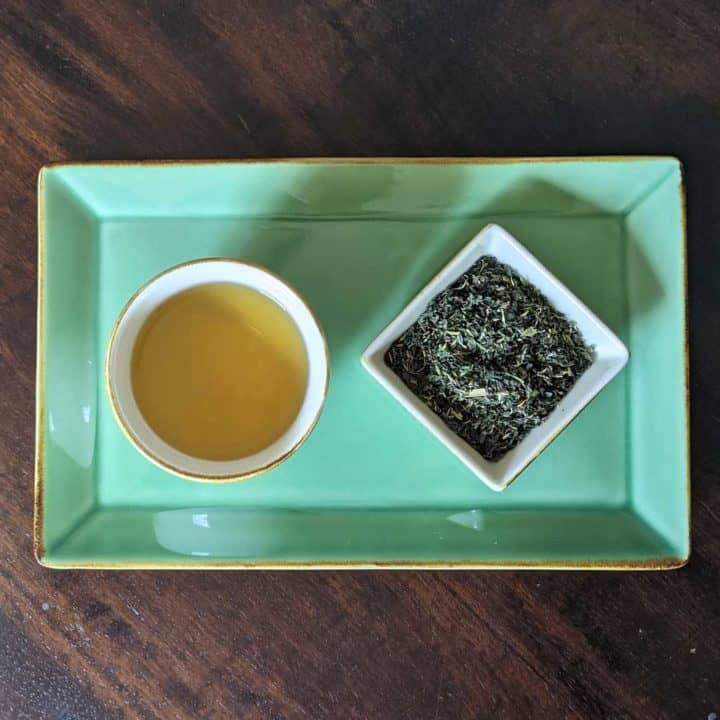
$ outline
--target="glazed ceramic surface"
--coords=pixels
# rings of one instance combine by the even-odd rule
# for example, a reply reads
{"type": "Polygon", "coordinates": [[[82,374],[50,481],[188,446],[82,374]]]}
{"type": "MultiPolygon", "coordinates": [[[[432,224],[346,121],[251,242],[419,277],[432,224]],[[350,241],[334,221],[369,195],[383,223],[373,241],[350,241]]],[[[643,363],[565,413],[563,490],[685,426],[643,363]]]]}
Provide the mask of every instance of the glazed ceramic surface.
{"type": "Polygon", "coordinates": [[[36,509],[35,550],[41,562],[54,567],[616,567],[677,567],[689,554],[689,499],[684,211],[680,164],[670,157],[518,160],[374,160],[65,165],[44,169],[39,180],[39,280],[36,509]],[[315,431],[295,454],[272,471],[243,483],[215,485],[191,482],[167,473],[136,452],[115,423],[102,383],[105,350],[118,314],[139,287],[173,265],[205,257],[225,257],[260,264],[287,280],[316,312],[328,338],[333,378],[326,406],[315,431]],[[493,492],[372,378],[359,361],[363,351],[436,273],[489,222],[503,226],[621,339],[633,355],[630,363],[504,493],[493,492]]]}
{"type": "Polygon", "coordinates": [[[617,374],[627,362],[628,352],[622,342],[588,308],[502,228],[496,225],[488,225],[461,250],[411,301],[369,346],[363,354],[362,361],[370,373],[417,419],[454,453],[478,478],[495,491],[503,491],[617,374]],[[593,348],[594,359],[592,364],[543,423],[534,429],[514,448],[496,462],[489,462],[457,435],[417,397],[384,362],[384,355],[395,340],[417,321],[433,299],[474,265],[484,255],[490,255],[512,268],[542,292],[553,306],[576,324],[587,344],[593,348]]]}

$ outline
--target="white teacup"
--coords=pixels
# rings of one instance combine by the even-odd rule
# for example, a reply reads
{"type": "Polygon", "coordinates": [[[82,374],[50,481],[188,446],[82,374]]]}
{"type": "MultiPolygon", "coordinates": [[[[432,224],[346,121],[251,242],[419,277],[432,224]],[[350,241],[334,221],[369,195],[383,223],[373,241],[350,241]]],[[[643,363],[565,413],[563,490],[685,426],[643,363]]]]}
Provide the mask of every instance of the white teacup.
{"type": "Polygon", "coordinates": [[[286,282],[263,268],[245,262],[225,259],[206,259],[186,263],[170,269],[151,280],[130,299],[115,324],[107,350],[105,374],[110,403],[120,427],[132,444],[151,461],[167,471],[192,480],[208,482],[227,482],[243,480],[271,469],[289,457],[307,438],[318,420],[326,399],[329,381],[329,354],[324,334],[316,318],[306,303],[286,282]],[[287,431],[270,445],[253,455],[220,461],[197,458],[181,452],[162,440],[146,421],[139,409],[133,393],[131,378],[131,364],[134,345],[139,333],[150,314],[171,296],[195,286],[213,283],[234,283],[262,292],[278,304],[295,323],[303,339],[308,359],[308,381],[304,399],[297,416],[287,431]]]}

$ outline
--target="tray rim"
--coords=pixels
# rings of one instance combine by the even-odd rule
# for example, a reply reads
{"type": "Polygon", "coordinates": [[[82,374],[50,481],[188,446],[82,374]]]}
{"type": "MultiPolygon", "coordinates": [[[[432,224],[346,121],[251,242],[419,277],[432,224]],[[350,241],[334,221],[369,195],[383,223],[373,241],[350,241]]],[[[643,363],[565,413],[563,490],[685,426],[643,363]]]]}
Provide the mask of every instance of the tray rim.
{"type": "Polygon", "coordinates": [[[264,570],[269,571],[286,570],[411,570],[522,570],[595,571],[641,571],[674,570],[684,567],[690,558],[677,558],[669,556],[643,561],[628,562],[624,561],[526,562],[509,563],[505,562],[457,562],[449,561],[427,562],[376,561],[255,563],[247,562],[192,562],[188,563],[123,561],[111,562],[70,562],[48,561],[44,558],[36,558],[39,564],[50,569],[61,570],[214,570],[264,570]]]}
{"type": "Polygon", "coordinates": [[[59,161],[48,162],[39,169],[37,181],[37,298],[36,321],[35,444],[33,496],[33,554],[40,565],[53,569],[136,570],[197,570],[201,569],[312,570],[365,569],[464,570],[668,570],[679,569],[688,563],[692,554],[691,472],[689,322],[687,242],[687,197],[684,167],[679,157],[671,154],[632,154],[624,155],[496,156],[446,156],[430,157],[390,156],[310,156],[267,158],[237,158],[59,161]],[[687,553],[684,557],[664,557],[641,561],[511,562],[391,562],[280,562],[276,563],[196,562],[183,563],[163,562],[75,562],[65,563],[47,560],[42,534],[44,523],[44,472],[43,457],[45,442],[44,289],[46,280],[45,255],[45,175],[48,170],[81,167],[144,167],[281,164],[336,165],[499,165],[541,163],[598,163],[644,162],[654,160],[671,160],[677,163],[680,175],[678,186],[681,217],[681,259],[683,315],[684,411],[686,449],[687,553]]]}

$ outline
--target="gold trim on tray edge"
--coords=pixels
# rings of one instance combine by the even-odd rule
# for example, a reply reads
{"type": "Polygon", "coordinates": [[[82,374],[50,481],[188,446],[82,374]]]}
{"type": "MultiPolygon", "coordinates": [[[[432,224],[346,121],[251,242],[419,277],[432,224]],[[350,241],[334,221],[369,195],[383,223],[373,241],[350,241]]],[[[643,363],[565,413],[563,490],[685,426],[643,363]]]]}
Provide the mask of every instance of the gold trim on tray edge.
{"type": "Polygon", "coordinates": [[[660,160],[674,160],[680,163],[679,157],[671,155],[608,155],[586,156],[579,155],[557,156],[446,156],[430,157],[386,156],[310,157],[306,156],[269,158],[187,159],[104,160],[92,161],[57,161],[46,164],[42,169],[57,169],[65,167],[116,167],[223,165],[292,164],[320,165],[324,164],[339,165],[345,164],[352,165],[422,164],[431,165],[475,165],[533,163],[638,162],[660,160]]]}
{"type": "Polygon", "coordinates": [[[42,564],[44,555],[43,532],[44,495],[43,488],[44,433],[45,407],[44,350],[44,284],[45,280],[44,259],[44,218],[45,214],[44,197],[45,167],[38,174],[37,188],[38,200],[37,212],[38,234],[37,261],[37,297],[36,320],[36,361],[35,440],[33,537],[33,550],[36,560],[42,564]]]}
{"type": "Polygon", "coordinates": [[[137,451],[160,468],[177,476],[193,481],[214,484],[222,484],[246,481],[275,468],[287,459],[301,447],[315,428],[325,406],[329,389],[330,373],[330,358],[327,340],[324,330],[313,310],[298,291],[283,278],[264,267],[251,262],[231,258],[209,257],[184,262],[169,268],[154,276],[140,287],[126,303],[115,322],[106,348],[104,368],[104,378],[111,409],[117,423],[124,435],[137,451]],[[186,267],[212,262],[227,262],[254,268],[266,273],[288,288],[296,296],[312,317],[323,341],[323,349],[326,365],[326,373],[321,404],[308,429],[287,452],[262,467],[237,475],[223,475],[217,476],[201,473],[192,473],[181,469],[156,456],[143,446],[126,424],[119,411],[116,399],[111,386],[109,369],[111,352],[119,326],[132,304],[151,284],[170,273],[186,267]]]}
{"type": "Polygon", "coordinates": [[[680,202],[682,235],[682,285],[684,309],[683,318],[684,362],[685,402],[686,470],[687,537],[687,553],[684,564],[688,563],[692,552],[691,529],[692,520],[691,505],[691,466],[690,401],[690,373],[689,318],[688,269],[687,250],[688,235],[687,230],[687,203],[683,163],[676,157],[680,173],[678,188],[680,202]]]}
{"type": "Polygon", "coordinates": [[[266,562],[251,563],[227,562],[192,562],[188,563],[174,562],[99,562],[67,563],[39,560],[41,565],[54,569],[134,570],[364,570],[368,569],[383,570],[565,570],[569,571],[580,570],[602,571],[607,570],[630,570],[645,571],[678,569],[687,564],[687,559],[671,557],[665,557],[643,561],[627,562],[600,561],[592,562],[578,561],[498,563],[486,562],[440,561],[427,562],[379,561],[347,561],[270,563],[266,562]]]}
{"type": "Polygon", "coordinates": [[[676,155],[608,155],[603,156],[502,156],[412,158],[408,157],[321,157],[231,159],[93,161],[61,161],[48,163],[40,169],[38,177],[38,238],[36,404],[36,423],[33,542],[34,553],[38,564],[54,569],[163,570],[246,569],[269,570],[360,569],[503,570],[669,570],[683,568],[690,560],[691,513],[689,401],[689,346],[687,268],[687,211],[683,164],[676,155]],[[472,563],[455,562],[407,563],[350,561],[343,563],[142,563],[67,563],[46,561],[42,538],[43,514],[44,380],[43,301],[44,277],[44,172],[50,169],[68,167],[142,166],[148,165],[279,164],[303,163],[312,164],[507,164],[529,162],[610,162],[664,160],[677,161],[681,175],[679,185],[683,236],[684,322],[686,396],[685,417],[687,444],[686,479],[688,542],[688,554],[683,558],[672,557],[625,563],[604,562],[472,563]]]}

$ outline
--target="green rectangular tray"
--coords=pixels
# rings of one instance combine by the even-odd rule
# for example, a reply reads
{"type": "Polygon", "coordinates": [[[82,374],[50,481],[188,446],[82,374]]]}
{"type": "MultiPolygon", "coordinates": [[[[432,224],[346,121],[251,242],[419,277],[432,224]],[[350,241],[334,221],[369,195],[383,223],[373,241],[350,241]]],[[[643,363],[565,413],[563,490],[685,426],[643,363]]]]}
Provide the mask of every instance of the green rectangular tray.
{"type": "Polygon", "coordinates": [[[679,161],[664,157],[601,158],[357,160],[71,164],[43,168],[39,180],[39,278],[35,548],[39,562],[57,568],[434,567],[671,568],[685,564],[689,554],[689,498],[684,200],[679,161]],[[220,485],[199,484],[167,474],[137,454],[116,425],[104,390],[103,361],[112,325],[130,296],[154,275],[180,262],[207,256],[247,259],[265,266],[289,280],[314,308],[329,337],[332,373],[328,403],[317,427],[302,449],[275,470],[245,483],[220,485]],[[611,327],[631,349],[629,365],[507,491],[497,494],[487,488],[380,387],[359,364],[362,350],[446,261],[489,221],[503,225],[611,327]]]}

